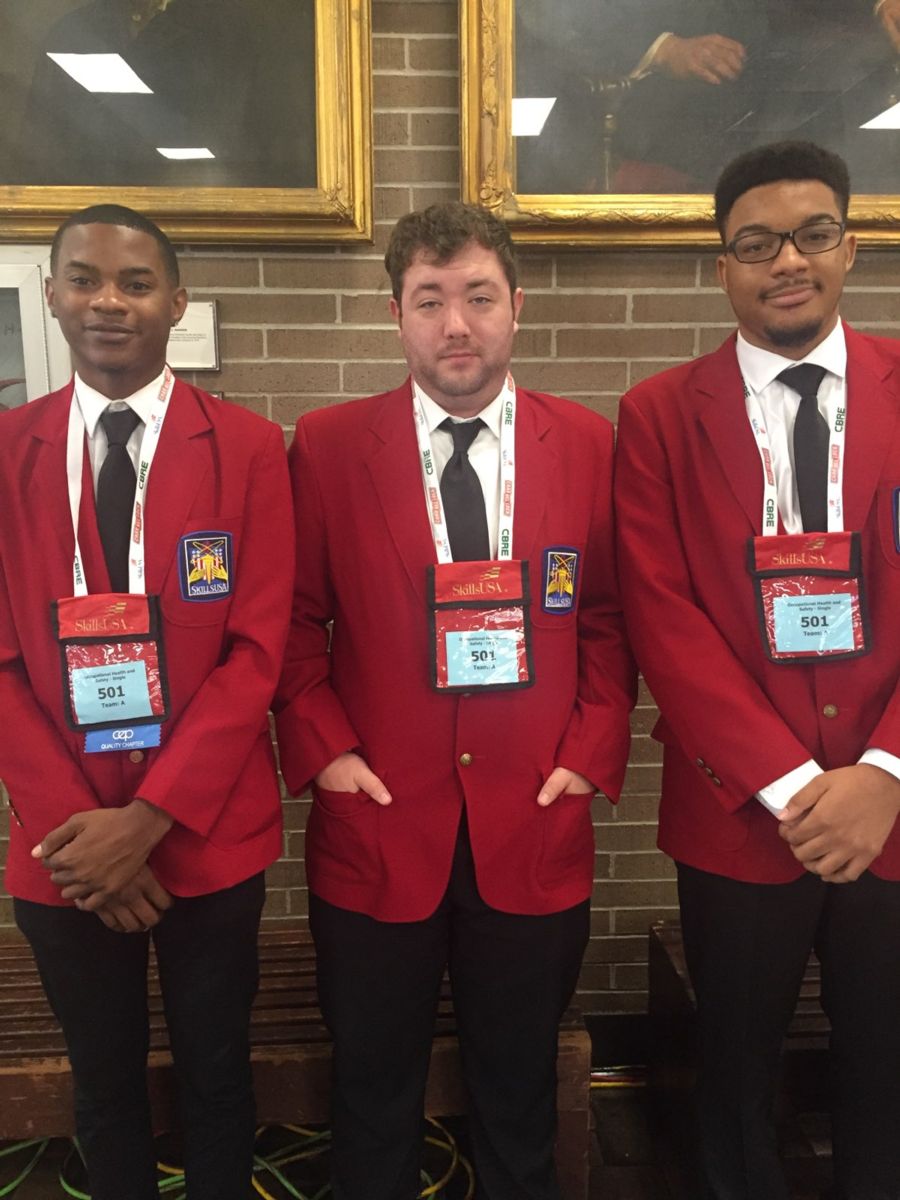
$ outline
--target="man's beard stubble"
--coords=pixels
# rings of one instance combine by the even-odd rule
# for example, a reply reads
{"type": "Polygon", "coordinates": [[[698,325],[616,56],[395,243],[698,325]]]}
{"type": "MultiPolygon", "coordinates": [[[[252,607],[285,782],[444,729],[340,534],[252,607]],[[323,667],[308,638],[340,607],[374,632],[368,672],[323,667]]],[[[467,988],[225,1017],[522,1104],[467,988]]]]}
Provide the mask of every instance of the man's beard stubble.
{"type": "Polygon", "coordinates": [[[803,325],[791,328],[765,327],[763,331],[766,337],[772,345],[784,348],[795,348],[813,341],[817,338],[824,323],[820,320],[809,322],[803,325]]]}

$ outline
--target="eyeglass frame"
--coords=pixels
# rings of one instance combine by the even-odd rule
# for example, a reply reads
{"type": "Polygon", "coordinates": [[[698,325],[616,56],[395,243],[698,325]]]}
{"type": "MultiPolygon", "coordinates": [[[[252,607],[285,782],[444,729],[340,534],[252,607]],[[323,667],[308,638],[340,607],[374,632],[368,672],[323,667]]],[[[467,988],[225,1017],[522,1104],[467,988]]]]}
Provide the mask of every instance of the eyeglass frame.
{"type": "Polygon", "coordinates": [[[758,235],[779,237],[780,241],[776,252],[769,257],[748,261],[738,258],[736,251],[736,243],[745,238],[755,236],[753,232],[742,233],[724,246],[725,252],[733,254],[737,262],[743,265],[758,265],[776,260],[783,250],[785,242],[789,240],[799,255],[804,257],[828,252],[837,248],[842,244],[848,223],[830,220],[810,223],[789,231],[759,230],[758,235]],[[803,250],[797,246],[795,235],[805,229],[811,229],[827,225],[839,227],[840,235],[834,245],[818,250],[803,250]]]}

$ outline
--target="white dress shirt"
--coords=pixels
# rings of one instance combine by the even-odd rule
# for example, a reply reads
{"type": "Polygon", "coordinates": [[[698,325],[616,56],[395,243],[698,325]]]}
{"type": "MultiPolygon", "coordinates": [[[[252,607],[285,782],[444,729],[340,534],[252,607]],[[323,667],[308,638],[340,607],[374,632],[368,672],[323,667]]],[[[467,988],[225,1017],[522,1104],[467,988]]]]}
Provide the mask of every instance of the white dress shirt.
{"type": "MultiPolygon", "coordinates": [[[[818,392],[818,408],[829,427],[833,429],[837,406],[847,406],[846,376],[847,354],[843,327],[839,321],[833,331],[802,360],[794,360],[752,345],[739,333],[737,339],[737,358],[746,387],[761,406],[766,423],[777,493],[779,511],[786,533],[803,533],[793,462],[793,428],[800,402],[799,393],[777,379],[779,373],[802,362],[822,366],[826,371],[818,392]]],[[[758,791],[757,796],[766,808],[777,813],[784,808],[795,793],[822,772],[822,768],[811,759],[758,791]]],[[[873,748],[865,751],[859,761],[880,767],[900,779],[900,759],[882,750],[873,748]]],[[[748,421],[752,415],[751,402],[747,397],[748,421]]],[[[848,412],[848,421],[852,421],[852,413],[848,412]]]]}
{"type": "Polygon", "coordinates": [[[85,383],[76,372],[75,377],[75,395],[84,421],[95,491],[100,470],[107,453],[107,436],[99,419],[106,408],[117,412],[129,407],[141,418],[125,445],[137,473],[142,439],[152,406],[159,395],[165,371],[161,371],[156,378],[132,395],[125,399],[112,401],[85,383]]]}
{"type": "Polygon", "coordinates": [[[463,420],[453,417],[428,396],[414,380],[413,385],[422,405],[439,480],[453,452],[453,438],[449,432],[437,427],[450,416],[455,423],[468,423],[479,418],[487,426],[478,431],[468,451],[469,460],[479,479],[483,490],[492,559],[497,556],[498,543],[500,492],[500,438],[504,387],[494,400],[474,417],[463,420]]]}

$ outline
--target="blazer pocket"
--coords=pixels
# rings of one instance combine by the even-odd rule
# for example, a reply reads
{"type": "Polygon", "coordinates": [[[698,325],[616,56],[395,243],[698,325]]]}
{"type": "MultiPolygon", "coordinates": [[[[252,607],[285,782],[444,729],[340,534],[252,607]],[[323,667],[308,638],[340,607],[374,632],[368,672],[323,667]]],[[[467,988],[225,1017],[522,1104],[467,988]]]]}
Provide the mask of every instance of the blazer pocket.
{"type": "Polygon", "coordinates": [[[883,554],[890,566],[900,570],[900,480],[879,486],[876,497],[876,503],[879,540],[883,554]]]}
{"type": "Polygon", "coordinates": [[[575,872],[580,864],[585,864],[590,875],[593,862],[594,839],[591,812],[593,793],[564,793],[543,811],[543,841],[538,875],[542,885],[552,884],[564,876],[575,872]]]}
{"type": "Polygon", "coordinates": [[[237,582],[237,563],[241,518],[191,517],[176,545],[174,559],[163,586],[161,601],[164,618],[176,625],[189,627],[212,626],[224,623],[230,609],[232,596],[237,582]]]}
{"type": "Polygon", "coordinates": [[[306,840],[311,869],[340,884],[358,886],[379,880],[382,876],[379,829],[380,806],[363,791],[352,793],[330,791],[312,786],[314,801],[307,828],[306,840]]]}
{"type": "Polygon", "coordinates": [[[542,631],[569,631],[576,622],[577,612],[577,605],[567,612],[547,612],[541,606],[540,597],[533,597],[532,601],[531,614],[532,625],[534,629],[542,631]]]}
{"type": "Polygon", "coordinates": [[[313,786],[312,791],[315,803],[330,816],[340,818],[352,818],[368,805],[373,805],[376,803],[363,789],[356,792],[339,792],[327,790],[317,786],[313,786]]]}

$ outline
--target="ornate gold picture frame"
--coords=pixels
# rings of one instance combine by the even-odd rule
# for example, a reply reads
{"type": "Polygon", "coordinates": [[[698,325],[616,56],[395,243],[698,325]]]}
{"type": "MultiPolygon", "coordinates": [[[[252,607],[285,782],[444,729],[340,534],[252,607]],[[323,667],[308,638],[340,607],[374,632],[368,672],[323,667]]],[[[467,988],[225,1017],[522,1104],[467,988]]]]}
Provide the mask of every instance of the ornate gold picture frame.
{"type": "MultiPolygon", "coordinates": [[[[487,206],[510,223],[517,242],[538,245],[641,247],[645,248],[718,244],[718,238],[712,218],[712,200],[710,194],[665,192],[617,193],[601,190],[579,193],[531,193],[518,189],[512,101],[515,94],[516,56],[516,0],[460,0],[462,182],[464,199],[487,206]]],[[[850,219],[860,239],[869,244],[896,245],[900,239],[900,154],[893,155],[897,178],[896,193],[857,195],[851,206],[850,219]]],[[[548,0],[546,6],[558,28],[568,20],[560,5],[548,0]]],[[[710,89],[710,104],[720,103],[726,89],[710,89]]],[[[896,90],[900,101],[900,55],[896,61],[896,90]]],[[[830,49],[846,58],[846,48],[835,45],[830,49]]],[[[872,6],[866,7],[865,20],[872,20],[872,6]]],[[[889,77],[886,94],[891,90],[893,76],[889,77]]],[[[730,153],[717,164],[723,167],[730,153]]],[[[626,13],[632,6],[620,5],[626,13]]]]}
{"type": "MultiPolygon", "coordinates": [[[[257,150],[253,169],[230,179],[225,159],[213,186],[197,185],[198,168],[187,163],[181,183],[178,163],[168,164],[163,186],[137,186],[127,178],[91,183],[89,172],[73,173],[75,182],[55,178],[49,185],[36,168],[30,181],[28,171],[0,163],[0,241],[45,241],[67,214],[94,203],[117,203],[132,207],[155,219],[175,241],[236,243],[353,242],[372,240],[371,0],[314,0],[314,45],[292,45],[286,29],[294,27],[290,0],[279,3],[245,6],[249,29],[259,30],[282,10],[289,20],[264,31],[279,62],[262,60],[250,45],[243,56],[227,21],[224,7],[201,10],[223,14],[209,25],[210,56],[231,41],[210,96],[210,112],[230,102],[231,93],[239,87],[252,96],[259,81],[269,88],[284,86],[284,101],[259,110],[258,127],[265,118],[278,131],[281,166],[266,174],[265,150],[257,150]],[[301,92],[288,83],[290,70],[306,74],[308,95],[315,98],[315,119],[295,98],[301,92]],[[309,166],[305,173],[286,169],[292,154],[289,138],[296,138],[298,162],[304,136],[309,166]],[[236,68],[242,59],[245,71],[258,73],[247,82],[236,68]],[[269,175],[279,186],[269,186],[269,175]]],[[[71,36],[84,12],[105,21],[104,0],[61,0],[38,7],[29,0],[12,0],[0,22],[20,18],[20,22],[36,21],[50,9],[68,21],[69,39],[77,49],[83,44],[71,36]]],[[[190,9],[195,0],[133,0],[131,20],[162,26],[158,13],[186,24],[184,14],[191,12],[196,42],[199,7],[190,9]]],[[[44,96],[22,98],[22,143],[31,151],[40,143],[29,115],[57,112],[44,96]]],[[[37,91],[38,69],[45,67],[52,41],[39,41],[47,31],[35,26],[32,35],[33,73],[19,86],[37,91]]],[[[236,13],[245,0],[232,0],[236,13]]]]}

